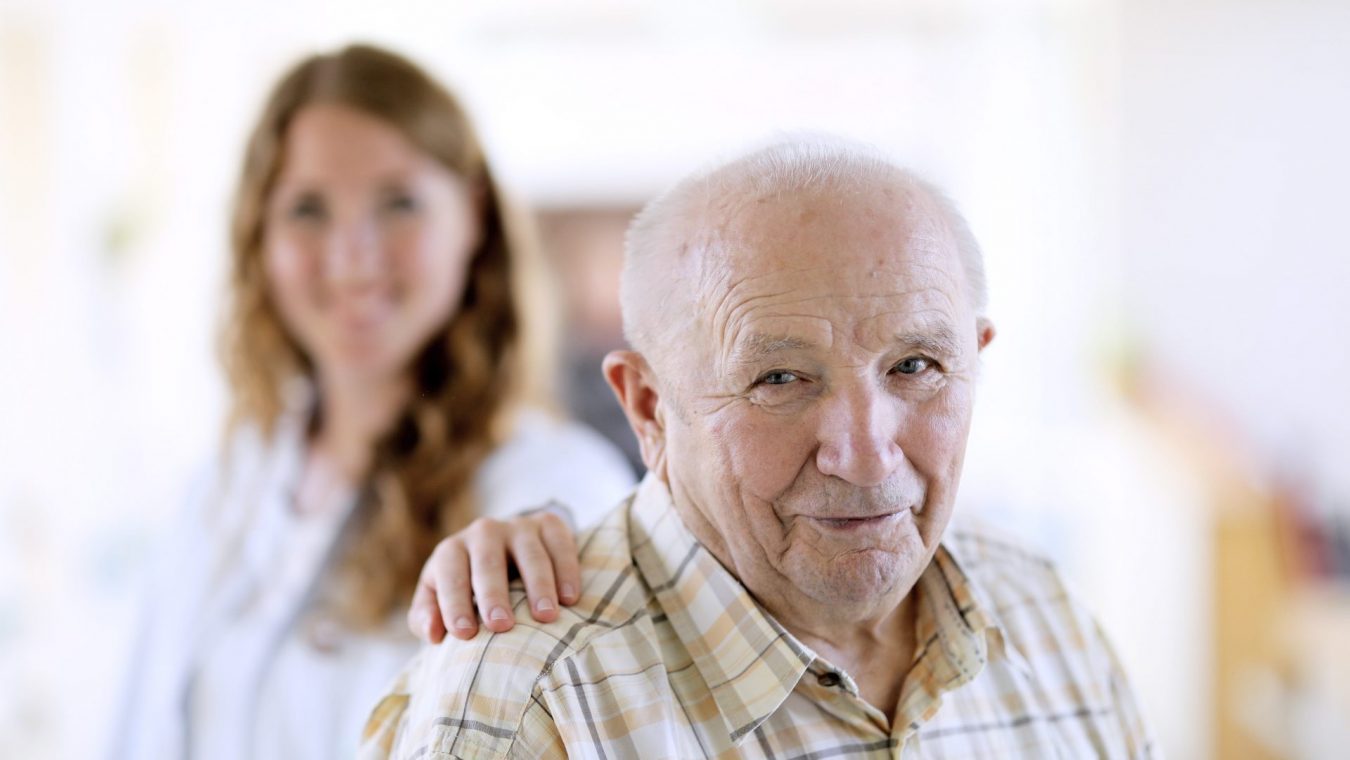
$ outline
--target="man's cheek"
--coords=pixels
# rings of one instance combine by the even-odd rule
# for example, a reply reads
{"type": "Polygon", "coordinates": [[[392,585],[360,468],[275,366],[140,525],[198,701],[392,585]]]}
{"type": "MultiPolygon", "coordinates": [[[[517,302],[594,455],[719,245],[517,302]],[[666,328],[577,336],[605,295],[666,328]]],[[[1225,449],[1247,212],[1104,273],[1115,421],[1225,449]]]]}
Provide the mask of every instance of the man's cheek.
{"type": "Polygon", "coordinates": [[[970,421],[969,407],[958,403],[947,403],[928,408],[909,429],[901,447],[913,465],[927,476],[948,473],[953,462],[959,462],[965,447],[970,421]]]}
{"type": "Polygon", "coordinates": [[[810,446],[804,446],[801,438],[790,431],[778,429],[765,429],[761,426],[748,426],[725,448],[732,474],[746,491],[764,500],[773,500],[790,487],[801,469],[810,446]]]}

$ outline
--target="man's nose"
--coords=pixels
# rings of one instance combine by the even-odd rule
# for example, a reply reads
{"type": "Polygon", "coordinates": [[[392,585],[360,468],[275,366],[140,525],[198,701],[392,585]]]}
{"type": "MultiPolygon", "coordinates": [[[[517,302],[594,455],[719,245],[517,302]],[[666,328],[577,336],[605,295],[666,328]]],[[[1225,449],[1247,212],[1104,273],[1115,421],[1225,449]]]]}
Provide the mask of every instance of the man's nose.
{"type": "Polygon", "coordinates": [[[852,388],[834,393],[822,411],[816,466],[822,474],[838,477],[860,487],[872,487],[885,482],[906,459],[897,441],[903,412],[899,401],[880,388],[852,388]]]}
{"type": "Polygon", "coordinates": [[[354,221],[335,226],[330,236],[327,247],[326,268],[330,280],[341,283],[362,282],[376,278],[382,265],[380,233],[377,225],[370,221],[354,221]]]}

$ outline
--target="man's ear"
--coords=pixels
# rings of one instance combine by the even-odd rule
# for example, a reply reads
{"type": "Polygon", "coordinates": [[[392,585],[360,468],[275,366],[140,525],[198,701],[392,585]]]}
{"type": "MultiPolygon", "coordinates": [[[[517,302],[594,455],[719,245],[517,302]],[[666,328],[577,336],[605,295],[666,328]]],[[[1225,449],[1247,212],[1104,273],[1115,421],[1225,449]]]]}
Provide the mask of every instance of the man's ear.
{"type": "Polygon", "coordinates": [[[663,464],[665,449],[665,424],[664,415],[659,408],[659,393],[651,367],[641,353],[629,350],[616,350],[607,354],[603,361],[603,374],[616,396],[639,443],[644,463],[649,470],[658,472],[663,464]]]}
{"type": "Polygon", "coordinates": [[[996,331],[992,322],[987,318],[981,317],[977,319],[977,332],[978,350],[983,351],[995,337],[996,331]]]}

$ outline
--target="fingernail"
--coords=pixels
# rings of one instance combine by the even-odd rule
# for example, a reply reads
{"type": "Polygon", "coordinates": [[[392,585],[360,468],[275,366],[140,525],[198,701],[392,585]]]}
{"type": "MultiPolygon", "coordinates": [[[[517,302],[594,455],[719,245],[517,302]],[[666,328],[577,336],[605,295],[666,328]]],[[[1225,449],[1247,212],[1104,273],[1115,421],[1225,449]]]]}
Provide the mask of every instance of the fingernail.
{"type": "Polygon", "coordinates": [[[465,616],[461,616],[455,619],[454,625],[457,630],[467,630],[472,628],[473,624],[471,619],[465,616]]]}
{"type": "Polygon", "coordinates": [[[561,596],[565,599],[570,600],[576,598],[576,590],[572,584],[568,583],[564,583],[561,587],[561,596]]]}
{"type": "Polygon", "coordinates": [[[556,606],[552,600],[548,598],[541,598],[536,604],[536,610],[540,612],[551,612],[556,610],[556,606]]]}
{"type": "Polygon", "coordinates": [[[496,622],[503,622],[510,619],[508,612],[502,607],[499,606],[492,608],[489,615],[490,619],[496,622]]]}

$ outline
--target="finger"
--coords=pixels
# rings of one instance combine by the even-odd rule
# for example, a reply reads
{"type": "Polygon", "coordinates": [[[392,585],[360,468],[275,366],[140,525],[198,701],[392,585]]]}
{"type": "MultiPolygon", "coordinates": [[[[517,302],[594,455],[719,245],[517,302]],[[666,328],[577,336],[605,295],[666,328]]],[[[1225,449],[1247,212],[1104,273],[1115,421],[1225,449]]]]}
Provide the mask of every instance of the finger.
{"type": "Polygon", "coordinates": [[[471,584],[479,614],[485,627],[494,632],[503,632],[511,629],[514,623],[509,601],[506,553],[507,549],[505,529],[495,522],[473,533],[467,540],[467,545],[471,570],[471,584]]]}
{"type": "Polygon", "coordinates": [[[425,572],[423,578],[419,581],[408,612],[407,621],[410,631],[418,638],[428,643],[437,644],[443,640],[446,630],[441,614],[437,607],[435,588],[427,581],[425,572]]]}
{"type": "Polygon", "coordinates": [[[444,541],[429,561],[424,574],[429,574],[435,591],[437,612],[443,628],[457,638],[464,640],[472,639],[478,632],[477,616],[473,604],[473,588],[470,581],[470,566],[469,553],[461,540],[444,541]]]}
{"type": "Polygon", "coordinates": [[[540,535],[545,548],[551,558],[556,579],[559,598],[564,605],[571,605],[578,601],[580,594],[580,572],[577,547],[573,532],[563,519],[554,514],[543,514],[541,520],[540,535]]]}
{"type": "Polygon", "coordinates": [[[537,532],[533,529],[517,531],[513,536],[510,547],[511,554],[526,589],[532,615],[538,622],[551,622],[557,619],[558,611],[553,563],[537,532]]]}

